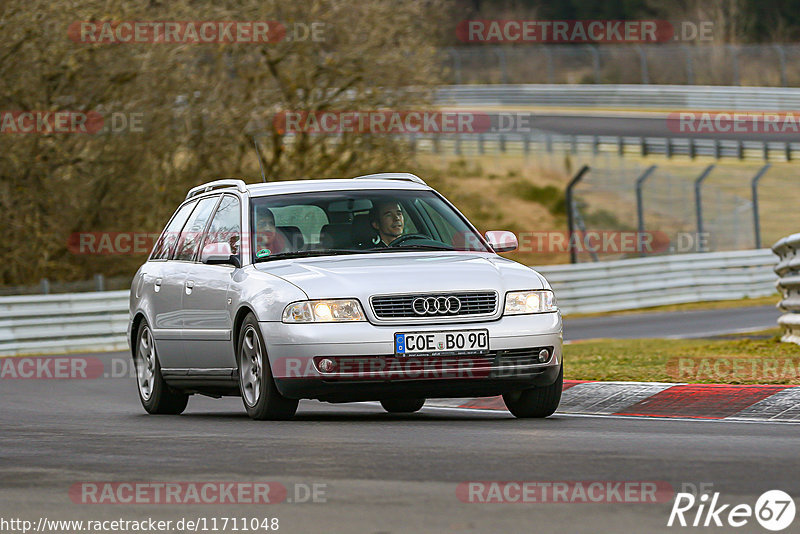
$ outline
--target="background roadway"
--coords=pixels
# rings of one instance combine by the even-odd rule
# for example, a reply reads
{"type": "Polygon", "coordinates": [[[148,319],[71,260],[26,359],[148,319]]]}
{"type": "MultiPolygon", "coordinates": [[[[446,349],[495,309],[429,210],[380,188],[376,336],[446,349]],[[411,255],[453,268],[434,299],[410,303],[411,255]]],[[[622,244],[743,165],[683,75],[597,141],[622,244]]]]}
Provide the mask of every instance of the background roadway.
{"type": "MultiPolygon", "coordinates": [[[[799,133],[792,131],[785,133],[753,131],[744,132],[718,131],[697,133],[678,131],[679,123],[676,119],[668,123],[667,118],[670,114],[666,113],[660,114],[637,115],[627,112],[622,113],[574,112],[567,113],[518,111],[509,110],[502,113],[506,115],[517,113],[531,116],[530,120],[522,125],[535,129],[559,134],[640,137],[726,139],[746,141],[779,142],[797,142],[799,133]]],[[[494,117],[493,124],[498,124],[497,112],[487,112],[494,117]]],[[[733,130],[733,122],[722,123],[723,128],[728,125],[733,130]]],[[[700,114],[696,113],[698,126],[700,114]]],[[[512,128],[509,123],[505,128],[512,128]]]]}
{"type": "Polygon", "coordinates": [[[568,341],[597,338],[688,338],[709,337],[731,333],[761,330],[777,327],[777,321],[781,313],[774,305],[723,309],[636,313],[578,318],[564,318],[564,339],[568,341]]]}

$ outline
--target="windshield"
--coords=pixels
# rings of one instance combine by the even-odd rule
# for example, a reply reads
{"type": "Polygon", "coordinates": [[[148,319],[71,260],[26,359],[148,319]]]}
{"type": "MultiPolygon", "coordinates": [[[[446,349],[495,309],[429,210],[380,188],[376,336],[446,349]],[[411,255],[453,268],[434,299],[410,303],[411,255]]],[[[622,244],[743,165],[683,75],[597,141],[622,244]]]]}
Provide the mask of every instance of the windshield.
{"type": "Polygon", "coordinates": [[[272,259],[334,254],[370,253],[385,253],[406,250],[489,251],[481,238],[458,213],[451,208],[442,198],[431,191],[385,190],[365,191],[329,191],[258,197],[251,199],[251,211],[252,253],[255,261],[267,261],[272,259]]]}

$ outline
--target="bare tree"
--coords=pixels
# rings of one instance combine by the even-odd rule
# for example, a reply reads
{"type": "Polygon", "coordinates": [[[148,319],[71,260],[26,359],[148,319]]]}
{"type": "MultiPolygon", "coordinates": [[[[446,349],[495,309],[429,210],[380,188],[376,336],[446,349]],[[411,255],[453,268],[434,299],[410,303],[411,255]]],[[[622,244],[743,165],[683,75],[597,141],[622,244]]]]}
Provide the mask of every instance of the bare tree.
{"type": "Polygon", "coordinates": [[[410,158],[402,139],[354,133],[336,137],[299,134],[288,143],[271,118],[279,111],[408,109],[428,104],[428,88],[440,82],[437,17],[447,7],[442,0],[351,2],[335,0],[216,2],[173,1],[169,2],[7,0],[0,9],[0,111],[75,111],[101,114],[106,130],[96,133],[0,133],[0,226],[4,231],[0,284],[31,283],[44,276],[56,279],[80,279],[99,271],[109,275],[131,274],[142,257],[75,255],[66,247],[71,234],[95,231],[157,232],[188,188],[207,180],[232,176],[257,178],[260,170],[250,136],[257,133],[262,143],[265,169],[270,180],[334,176],[402,167],[410,158]],[[285,39],[269,43],[79,43],[70,38],[71,25],[81,21],[137,21],[278,21],[287,31],[285,39]],[[113,119],[128,123],[118,131],[109,124],[113,119]]]}

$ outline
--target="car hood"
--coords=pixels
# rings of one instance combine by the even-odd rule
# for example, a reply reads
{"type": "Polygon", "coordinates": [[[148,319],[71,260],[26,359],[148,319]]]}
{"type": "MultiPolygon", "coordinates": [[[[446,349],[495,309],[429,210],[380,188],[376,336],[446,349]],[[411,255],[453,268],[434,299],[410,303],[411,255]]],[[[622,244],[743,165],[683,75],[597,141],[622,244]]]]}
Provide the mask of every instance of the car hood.
{"type": "Polygon", "coordinates": [[[257,269],[282,278],[300,288],[312,299],[347,297],[356,297],[366,302],[370,296],[378,294],[440,292],[467,290],[497,290],[500,295],[509,290],[550,288],[544,278],[530,268],[496,255],[487,253],[410,252],[406,253],[378,253],[279,260],[256,264],[257,269]]]}

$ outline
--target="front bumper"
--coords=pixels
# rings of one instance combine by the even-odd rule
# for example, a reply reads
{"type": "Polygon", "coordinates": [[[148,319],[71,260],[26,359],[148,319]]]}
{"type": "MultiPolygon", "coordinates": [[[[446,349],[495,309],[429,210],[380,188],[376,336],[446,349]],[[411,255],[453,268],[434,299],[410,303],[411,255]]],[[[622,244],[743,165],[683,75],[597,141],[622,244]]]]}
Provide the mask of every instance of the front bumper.
{"type": "Polygon", "coordinates": [[[419,325],[375,325],[368,322],[338,323],[288,324],[273,322],[260,322],[276,385],[281,394],[290,398],[310,398],[333,401],[377,400],[387,398],[420,397],[431,398],[499,395],[510,391],[552,384],[557,378],[562,361],[562,326],[560,312],[530,315],[508,316],[493,321],[419,325]],[[398,332],[469,330],[486,329],[489,334],[489,355],[424,357],[424,361],[413,362],[413,357],[394,357],[394,334],[398,332]],[[316,362],[322,357],[346,357],[370,364],[328,373],[320,373],[316,362]],[[552,355],[544,364],[519,356],[527,349],[536,353],[542,348],[547,348],[552,355]]]}

